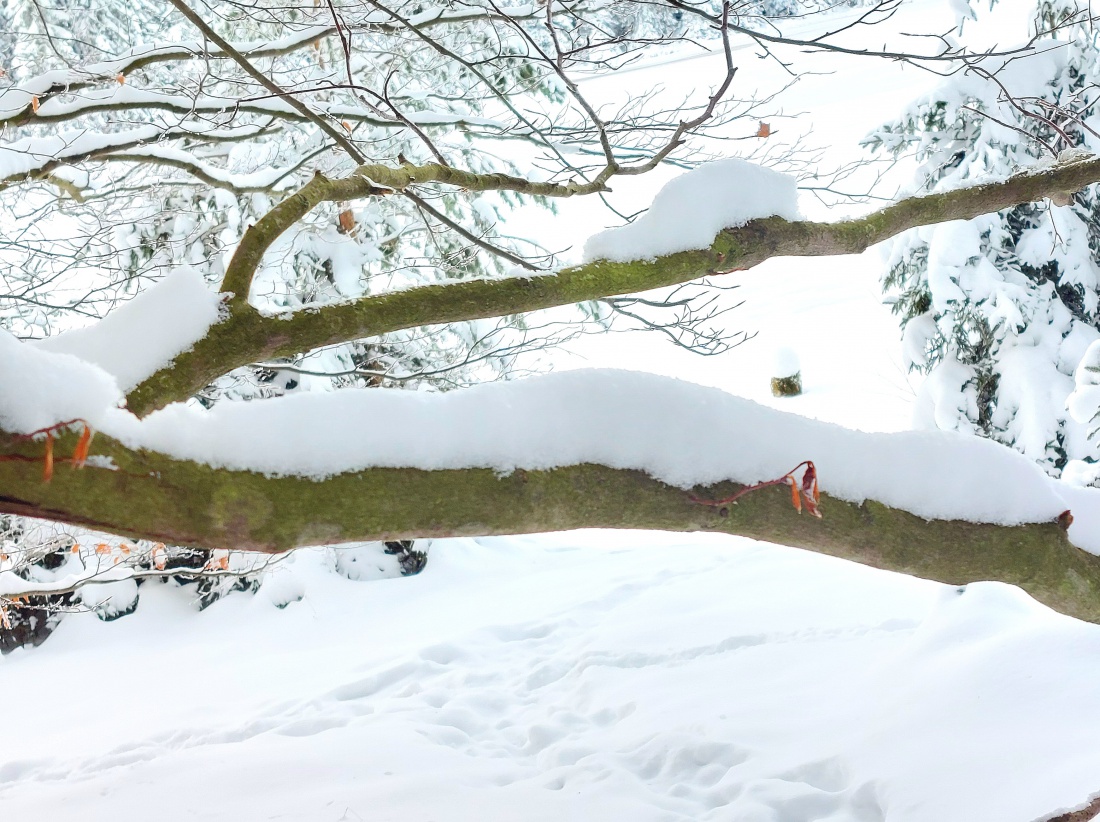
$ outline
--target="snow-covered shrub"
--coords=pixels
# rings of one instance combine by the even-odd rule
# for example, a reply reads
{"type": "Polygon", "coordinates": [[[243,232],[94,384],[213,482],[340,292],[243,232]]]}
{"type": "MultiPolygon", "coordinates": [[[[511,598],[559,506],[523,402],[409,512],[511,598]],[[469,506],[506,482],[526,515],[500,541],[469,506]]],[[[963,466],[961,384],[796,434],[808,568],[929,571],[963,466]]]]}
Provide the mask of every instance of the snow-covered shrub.
{"type": "MultiPolygon", "coordinates": [[[[28,522],[20,517],[0,515],[0,576],[9,573],[18,573],[23,579],[49,577],[56,573],[66,560],[65,545],[54,545],[47,540],[34,536],[27,538],[28,522]],[[24,557],[23,552],[32,547],[37,549],[35,557],[24,557]]],[[[63,612],[73,604],[71,592],[51,597],[29,597],[4,605],[0,611],[0,653],[7,653],[17,648],[29,645],[36,646],[45,641],[60,621],[63,612]]]]}
{"type": "Polygon", "coordinates": [[[429,541],[368,542],[317,548],[307,553],[276,556],[239,551],[207,551],[139,541],[130,543],[106,535],[46,525],[28,526],[28,520],[3,515],[0,519],[0,654],[20,647],[41,644],[69,612],[90,612],[103,621],[112,621],[137,611],[146,586],[167,586],[199,612],[234,592],[250,593],[278,608],[285,608],[306,597],[310,576],[317,573],[336,574],[353,581],[369,581],[414,575],[425,566],[429,541]]]}
{"type": "MultiPolygon", "coordinates": [[[[1100,338],[1098,300],[1100,274],[1100,197],[1092,186],[1062,205],[1046,202],[1021,206],[966,222],[948,223],[907,232],[889,244],[884,287],[902,323],[905,353],[911,367],[928,372],[918,406],[918,423],[987,436],[1016,448],[1057,476],[1071,462],[1090,464],[1100,456],[1100,444],[1066,408],[1077,368],[1090,344],[1100,338]]],[[[920,162],[913,188],[919,191],[943,191],[988,178],[1001,178],[1038,163],[1071,162],[1076,153],[1100,150],[1095,91],[1100,72],[1097,32],[1087,24],[1068,26],[1041,38],[1042,52],[1019,60],[987,59],[974,71],[955,75],[867,138],[867,146],[896,155],[913,153],[920,162]]],[[[1046,32],[1053,24],[1082,18],[1073,3],[1044,1],[1033,9],[1032,31],[1046,32]]],[[[999,11],[980,7],[974,29],[980,29],[984,15],[999,11]]]]}

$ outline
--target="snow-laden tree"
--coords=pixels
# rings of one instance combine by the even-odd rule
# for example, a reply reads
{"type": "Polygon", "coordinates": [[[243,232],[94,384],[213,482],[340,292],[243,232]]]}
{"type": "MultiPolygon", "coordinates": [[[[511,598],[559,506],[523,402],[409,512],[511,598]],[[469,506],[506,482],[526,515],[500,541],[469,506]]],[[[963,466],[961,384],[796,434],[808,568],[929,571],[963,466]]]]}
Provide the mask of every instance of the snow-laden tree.
{"type": "MultiPolygon", "coordinates": [[[[226,59],[211,67],[193,25],[168,6],[102,0],[48,5],[14,0],[5,7],[5,84],[9,87],[0,204],[12,229],[0,243],[0,315],[7,330],[33,340],[88,321],[182,266],[195,270],[215,289],[224,277],[224,263],[248,226],[317,173],[339,168],[347,159],[328,150],[315,123],[266,111],[262,102],[246,112],[216,110],[249,95],[245,68],[226,59]],[[182,43],[174,55],[158,54],[148,43],[182,43]],[[206,112],[188,110],[187,101],[206,103],[206,112]],[[134,95],[153,105],[133,105],[134,95]]],[[[513,170],[486,145],[476,146],[454,123],[513,93],[559,97],[543,75],[527,72],[505,53],[510,46],[487,30],[462,30],[460,14],[453,25],[437,27],[441,49],[464,43],[467,59],[485,60],[482,70],[497,94],[473,94],[460,69],[429,50],[411,32],[395,33],[376,9],[351,7],[288,13],[223,6],[210,15],[212,29],[244,42],[286,42],[263,61],[289,95],[316,87],[315,97],[346,96],[362,112],[385,113],[366,124],[351,114],[333,120],[345,135],[367,141],[380,156],[423,158],[438,139],[467,168],[513,170]],[[448,89],[453,99],[440,102],[439,126],[418,127],[412,119],[433,108],[433,90],[448,89]],[[344,51],[345,38],[357,37],[354,63],[344,51]],[[356,28],[331,39],[323,32],[355,23],[356,28]]],[[[273,310],[291,310],[387,287],[489,275],[513,264],[502,249],[499,257],[470,253],[519,196],[506,193],[472,200],[443,195],[429,203],[401,197],[369,204],[333,203],[317,209],[285,236],[256,279],[255,303],[273,310]],[[473,240],[447,228],[453,218],[472,225],[473,240]]],[[[557,330],[535,337],[518,317],[413,329],[315,351],[307,362],[296,355],[255,363],[220,377],[195,395],[202,403],[358,386],[446,389],[509,374],[519,353],[551,344],[566,335],[557,330]]],[[[63,553],[75,541],[10,518],[0,526],[8,559],[33,577],[64,572],[63,553]]],[[[418,569],[424,555],[406,543],[397,543],[404,570],[418,569]]],[[[167,562],[204,567],[208,557],[173,548],[167,562]]],[[[233,580],[213,585],[202,580],[201,603],[233,580]]]]}
{"type": "MultiPolygon", "coordinates": [[[[902,321],[906,355],[913,367],[929,373],[921,395],[923,424],[990,437],[1020,450],[1052,473],[1076,482],[1096,484],[1100,445],[1079,402],[1076,418],[1067,411],[1067,400],[1074,389],[1074,376],[1089,346],[1100,338],[1100,198],[1094,186],[1072,194],[1020,205],[964,223],[934,226],[907,233],[891,243],[884,284],[902,321]]],[[[1098,34],[1085,9],[1069,0],[1042,0],[1027,17],[1015,3],[974,4],[976,30],[1009,11],[1038,38],[1044,53],[1030,60],[1008,60],[1003,67],[987,64],[950,75],[932,94],[910,105],[898,118],[878,129],[867,141],[873,148],[899,155],[914,153],[919,161],[913,187],[918,192],[945,191],[1052,161],[1066,152],[1094,152],[1100,147],[1096,116],[1100,62],[1098,34]]]]}
{"type": "MultiPolygon", "coordinates": [[[[892,9],[889,2],[807,40],[763,24],[751,6],[654,3],[648,13],[669,15],[670,35],[650,20],[624,33],[618,3],[547,3],[505,8],[492,3],[335,4],[291,12],[277,6],[240,7],[192,6],[173,0],[159,42],[97,63],[22,75],[0,96],[0,115],[13,138],[3,148],[4,178],[20,231],[4,254],[10,263],[24,246],[41,252],[12,296],[11,330],[64,329],[59,309],[82,309],[102,319],[34,342],[0,336],[0,511],[120,534],[126,542],[71,545],[66,567],[46,581],[0,568],[0,595],[7,598],[59,595],[175,574],[173,548],[217,549],[199,571],[208,578],[241,579],[240,551],[278,553],[301,545],[601,526],[715,530],[749,534],[960,583],[976,576],[1015,581],[1054,606],[1090,618],[1100,614],[1100,562],[1066,542],[1067,502],[1022,460],[990,443],[898,438],[882,441],[777,415],[676,382],[599,372],[437,393],[366,390],[278,393],[235,388],[259,372],[334,374],[336,353],[420,342],[516,315],[537,327],[540,309],[583,304],[683,308],[654,291],[742,270],[775,256],[851,254],[916,226],[977,216],[1085,188],[1100,177],[1100,161],[1083,155],[989,184],[918,198],[845,223],[813,223],[799,218],[793,179],[735,158],[700,167],[671,182],[644,216],[590,240],[582,263],[562,268],[527,240],[510,239],[491,218],[513,198],[600,196],[618,179],[714,152],[705,129],[741,116],[754,134],[761,101],[737,97],[737,36],[786,66],[794,53],[813,49],[958,69],[1034,58],[1033,44],[981,56],[932,40],[926,53],[855,50],[844,37],[892,9]],[[693,98],[674,108],[643,94],[625,107],[595,107],[577,84],[578,72],[628,65],[640,49],[668,47],[687,15],[709,31],[726,65],[693,98]],[[832,472],[820,494],[814,462],[832,472]],[[791,502],[824,517],[796,516],[791,502]]],[[[406,375],[410,366],[383,361],[349,367],[364,389],[375,379],[406,375]]]]}
{"type": "MultiPolygon", "coordinates": [[[[8,136],[0,165],[0,205],[14,229],[0,243],[0,316],[6,329],[30,340],[49,336],[107,313],[118,304],[182,267],[198,273],[213,289],[222,285],[227,263],[251,225],[320,175],[345,175],[360,162],[382,158],[402,166],[435,161],[470,172],[516,174],[512,146],[536,145],[561,172],[583,176],[589,125],[582,99],[563,109],[568,67],[592,68],[628,61],[639,47],[662,48],[714,33],[715,4],[683,7],[613,2],[501,11],[492,6],[343,3],[299,9],[211,5],[199,17],[186,8],[113,2],[41,4],[14,0],[5,6],[4,121],[8,136]]],[[[249,276],[250,304],[268,312],[285,312],[396,288],[545,268],[551,260],[529,242],[496,235],[501,216],[522,200],[547,201],[542,194],[504,185],[468,197],[450,188],[403,188],[397,197],[326,199],[285,230],[249,276]]],[[[303,351],[263,357],[217,376],[193,395],[202,404],[351,387],[448,389],[515,373],[516,358],[579,333],[559,319],[532,327],[524,318],[510,315],[407,328],[303,351]]],[[[0,525],[8,567],[27,576],[52,578],[69,572],[64,554],[72,545],[104,545],[95,534],[62,534],[10,518],[0,525]]],[[[639,315],[660,306],[626,301],[582,304],[576,318],[600,330],[615,313],[659,328],[690,348],[716,353],[728,345],[727,334],[697,325],[709,316],[677,298],[666,321],[639,315]]],[[[215,585],[204,573],[209,557],[171,546],[164,564],[194,567],[204,603],[218,590],[256,580],[250,564],[215,585]]],[[[664,122],[639,108],[620,115],[651,124],[620,140],[626,158],[657,139],[664,122]]],[[[425,554],[405,540],[388,542],[403,572],[419,570],[425,554]]],[[[753,101],[709,111],[690,130],[753,110],[753,101]]],[[[767,4],[743,6],[737,19],[759,28],[769,12],[767,4]]],[[[134,553],[153,572],[150,542],[134,553]]]]}
{"type": "MultiPolygon", "coordinates": [[[[214,286],[221,282],[226,259],[248,226],[318,172],[334,172],[349,160],[328,150],[315,123],[277,112],[268,92],[229,59],[212,66],[198,59],[203,45],[185,41],[199,32],[178,15],[124,3],[95,3],[94,15],[115,23],[95,26],[95,43],[88,43],[73,28],[86,22],[78,9],[63,6],[40,12],[33,2],[14,16],[27,22],[9,74],[12,92],[36,81],[51,83],[7,109],[6,197],[0,203],[20,231],[4,243],[6,326],[24,336],[37,337],[72,325],[66,313],[98,314],[181,265],[197,268],[214,286]],[[157,55],[141,43],[182,41],[175,55],[157,55]],[[37,73],[58,61],[68,66],[67,77],[37,73]],[[57,143],[51,153],[39,139],[46,134],[57,143]],[[121,61],[106,58],[129,52],[143,56],[121,61]],[[65,53],[55,53],[54,41],[73,44],[65,53]],[[260,97],[241,111],[239,97],[260,97]]],[[[472,92],[452,66],[417,40],[349,17],[378,11],[358,8],[276,14],[258,9],[246,14],[229,5],[212,13],[213,27],[246,42],[283,38],[269,57],[253,58],[270,66],[291,101],[305,92],[325,100],[332,126],[380,156],[421,159],[444,147],[463,164],[479,170],[511,170],[485,146],[475,146],[463,130],[493,96],[472,92]],[[343,58],[339,38],[317,37],[327,26],[357,25],[355,61],[343,58]],[[431,90],[446,87],[452,98],[437,103],[431,90]],[[336,116],[349,99],[356,111],[336,116]]],[[[509,197],[472,200],[445,196],[431,203],[401,197],[361,207],[335,202],[313,212],[281,240],[255,280],[257,302],[276,311],[327,300],[359,296],[373,288],[483,275],[500,270],[502,258],[473,254],[474,242],[445,229],[448,218],[469,222],[477,234],[489,236],[509,197]]],[[[234,396],[270,395],[311,382],[311,374],[339,373],[333,383],[460,385],[508,370],[523,334],[509,334],[505,324],[469,323],[332,348],[281,370],[254,367],[234,374],[203,392],[206,402],[227,391],[234,396]]],[[[542,76],[519,77],[513,59],[488,59],[483,72],[497,89],[554,95],[542,76]]],[[[439,27],[441,49],[459,37],[478,61],[507,46],[455,26],[439,27]]]]}

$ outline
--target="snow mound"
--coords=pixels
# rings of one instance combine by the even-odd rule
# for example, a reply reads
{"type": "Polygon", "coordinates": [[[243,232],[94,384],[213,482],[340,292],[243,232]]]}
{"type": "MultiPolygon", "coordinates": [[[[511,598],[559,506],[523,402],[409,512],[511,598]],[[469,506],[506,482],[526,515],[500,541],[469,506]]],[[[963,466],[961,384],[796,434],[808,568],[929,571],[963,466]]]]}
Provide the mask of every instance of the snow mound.
{"type": "Polygon", "coordinates": [[[0,658],[5,691],[20,702],[3,720],[13,740],[0,756],[0,801],[6,818],[88,822],[157,819],[405,820],[575,822],[698,820],[702,822],[953,822],[1034,820],[1080,802],[1096,789],[1100,628],[1054,614],[1009,586],[981,582],[961,589],[737,538],[577,532],[532,538],[442,540],[422,576],[364,584],[331,573],[325,551],[302,550],[284,571],[307,590],[304,601],[279,610],[263,594],[228,598],[195,615],[190,587],[147,583],[136,613],[108,626],[91,614],[71,614],[44,646],[0,658]],[[202,786],[173,794],[167,806],[165,785],[202,786]],[[74,695],[74,674],[91,689],[74,695]]]}
{"type": "Polygon", "coordinates": [[[24,344],[5,331],[0,330],[0,411],[0,428],[10,433],[25,434],[76,418],[82,418],[94,424],[121,400],[121,394],[113,377],[99,368],[68,354],[50,352],[35,346],[24,344]]]}
{"type": "Polygon", "coordinates": [[[127,391],[192,347],[219,318],[220,296],[209,289],[198,270],[182,267],[174,271],[157,284],[117,308],[90,327],[72,330],[37,342],[37,346],[45,351],[72,355],[95,365],[114,376],[123,392],[127,391]]]}
{"type": "Polygon", "coordinates": [[[585,261],[603,259],[619,262],[652,258],[670,253],[709,248],[721,229],[741,226],[754,219],[777,216],[793,221],[801,219],[797,205],[797,189],[795,178],[740,159],[730,158],[706,163],[670,181],[656,195],[648,211],[629,224],[595,234],[585,243],[583,257],[585,261]]]}

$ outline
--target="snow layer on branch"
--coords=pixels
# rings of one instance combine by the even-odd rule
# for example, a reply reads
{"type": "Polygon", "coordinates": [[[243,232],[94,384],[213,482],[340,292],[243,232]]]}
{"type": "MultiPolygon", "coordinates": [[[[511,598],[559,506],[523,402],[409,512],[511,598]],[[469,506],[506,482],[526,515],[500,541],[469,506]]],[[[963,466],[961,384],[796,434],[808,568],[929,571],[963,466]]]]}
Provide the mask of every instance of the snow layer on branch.
{"type": "Polygon", "coordinates": [[[49,352],[69,354],[95,365],[114,376],[123,391],[128,390],[193,346],[219,318],[220,297],[207,287],[201,275],[194,269],[182,268],[174,271],[157,284],[116,309],[92,326],[66,332],[37,342],[37,347],[49,352]]]}
{"type": "MultiPolygon", "coordinates": [[[[243,110],[288,116],[297,119],[302,117],[293,106],[280,98],[254,99],[246,102],[230,97],[203,94],[192,96],[180,93],[168,93],[117,83],[109,87],[85,89],[78,97],[63,96],[51,97],[40,103],[35,116],[44,120],[75,117],[107,107],[136,108],[150,107],[176,110],[189,115],[199,112],[225,112],[243,110]]],[[[452,112],[424,110],[406,114],[409,121],[421,125],[474,125],[503,130],[502,122],[489,118],[452,112]]],[[[404,127],[402,120],[367,115],[361,106],[333,105],[321,108],[323,114],[394,127],[404,127]]],[[[0,95],[0,117],[14,117],[33,105],[34,95],[22,89],[11,89],[0,95]]]]}
{"type": "Polygon", "coordinates": [[[163,133],[163,129],[155,126],[144,126],[115,133],[103,133],[73,130],[50,136],[35,136],[0,145],[0,179],[32,173],[55,161],[73,157],[79,158],[91,152],[110,150],[153,140],[163,133]]]}
{"type": "Polygon", "coordinates": [[[709,248],[721,229],[741,226],[754,219],[777,216],[793,221],[800,219],[795,178],[740,159],[730,158],[704,164],[670,181],[657,194],[649,210],[631,223],[595,234],[586,242],[583,254],[585,261],[604,259],[620,262],[651,258],[672,253],[709,248]]]}
{"type": "Polygon", "coordinates": [[[422,469],[487,468],[504,473],[590,463],[644,471],[661,480],[683,488],[730,479],[749,484],[779,477],[807,458],[817,462],[824,491],[855,503],[868,498],[927,517],[1013,524],[1051,520],[1068,507],[1041,470],[1024,457],[995,443],[949,432],[864,433],[770,409],[712,388],[642,373],[595,369],[558,374],[440,394],[361,389],[325,394],[303,394],[251,403],[222,403],[210,411],[176,404],[139,422],[121,413],[107,430],[133,447],[144,447],[220,467],[257,470],[269,474],[320,477],[367,467],[413,467],[422,469]]]}
{"type": "Polygon", "coordinates": [[[82,418],[94,424],[122,398],[113,378],[102,370],[69,354],[47,352],[36,346],[21,343],[14,337],[0,328],[0,428],[11,433],[24,434],[76,418],[82,418]]]}

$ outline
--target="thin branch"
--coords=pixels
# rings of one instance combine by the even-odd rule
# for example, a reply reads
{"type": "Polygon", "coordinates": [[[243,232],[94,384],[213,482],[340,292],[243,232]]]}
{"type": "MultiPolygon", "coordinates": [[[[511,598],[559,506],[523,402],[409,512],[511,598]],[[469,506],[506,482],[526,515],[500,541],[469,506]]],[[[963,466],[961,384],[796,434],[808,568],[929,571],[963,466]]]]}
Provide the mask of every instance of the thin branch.
{"type": "Polygon", "coordinates": [[[350,156],[357,164],[366,163],[366,158],[350,140],[329,122],[314,111],[294,95],[288,94],[268,77],[253,66],[251,62],[231,44],[223,38],[182,0],[168,0],[172,5],[191,23],[220,48],[250,76],[271,92],[285,101],[304,117],[314,123],[350,156]]]}
{"type": "Polygon", "coordinates": [[[539,271],[537,267],[528,261],[504,249],[494,245],[475,235],[460,224],[433,207],[422,198],[410,190],[406,189],[402,192],[404,196],[425,212],[471,243],[494,255],[506,260],[529,271],[539,271]]]}

